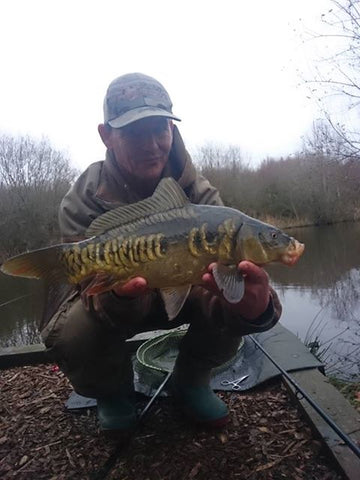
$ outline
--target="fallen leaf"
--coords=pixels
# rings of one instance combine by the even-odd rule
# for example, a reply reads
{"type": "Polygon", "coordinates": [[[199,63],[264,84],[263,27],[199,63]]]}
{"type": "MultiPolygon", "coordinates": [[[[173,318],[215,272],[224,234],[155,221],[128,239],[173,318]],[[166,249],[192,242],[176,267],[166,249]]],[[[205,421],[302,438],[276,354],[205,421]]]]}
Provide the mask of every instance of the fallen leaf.
{"type": "Polygon", "coordinates": [[[217,437],[220,441],[223,444],[227,443],[228,439],[227,435],[226,435],[223,433],[219,433],[217,436],[217,437]]]}
{"type": "Polygon", "coordinates": [[[191,479],[195,477],[198,473],[201,467],[201,462],[198,462],[192,469],[189,474],[188,478],[191,479]]]}
{"type": "Polygon", "coordinates": [[[21,467],[22,466],[29,460],[29,457],[26,455],[24,455],[20,460],[18,465],[21,467]]]}
{"type": "Polygon", "coordinates": [[[256,472],[262,471],[268,469],[272,467],[278,462],[275,461],[273,461],[268,463],[264,465],[262,465],[260,466],[255,469],[256,472]]]}
{"type": "Polygon", "coordinates": [[[262,432],[267,433],[271,433],[271,431],[266,427],[258,427],[258,429],[262,432]]]}
{"type": "Polygon", "coordinates": [[[39,414],[43,414],[48,413],[51,409],[53,407],[49,406],[47,406],[42,408],[41,408],[39,412],[39,414]]]}

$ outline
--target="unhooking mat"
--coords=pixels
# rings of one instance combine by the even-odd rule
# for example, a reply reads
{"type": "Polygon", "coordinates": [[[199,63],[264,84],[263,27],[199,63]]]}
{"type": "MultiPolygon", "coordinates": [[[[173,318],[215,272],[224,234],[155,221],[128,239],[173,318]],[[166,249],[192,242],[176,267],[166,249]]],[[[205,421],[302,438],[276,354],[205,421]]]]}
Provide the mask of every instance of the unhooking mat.
{"type": "MultiPolygon", "coordinates": [[[[234,358],[212,372],[211,387],[215,390],[219,390],[239,392],[247,390],[281,374],[277,368],[263,353],[248,336],[245,336],[234,358]],[[247,375],[246,379],[239,384],[238,390],[233,390],[232,385],[222,385],[223,380],[233,381],[247,375]]],[[[172,371],[178,351],[179,342],[186,331],[181,330],[164,334],[149,340],[141,345],[133,358],[135,391],[151,397],[163,380],[167,372],[172,371]]],[[[310,352],[302,342],[293,334],[279,323],[272,330],[252,335],[274,360],[287,371],[301,370],[312,368],[319,368],[323,366],[310,352]]],[[[69,409],[89,408],[96,405],[96,400],[82,396],[72,392],[65,405],[69,409]]],[[[167,395],[172,394],[166,389],[161,395],[167,395]]]]}

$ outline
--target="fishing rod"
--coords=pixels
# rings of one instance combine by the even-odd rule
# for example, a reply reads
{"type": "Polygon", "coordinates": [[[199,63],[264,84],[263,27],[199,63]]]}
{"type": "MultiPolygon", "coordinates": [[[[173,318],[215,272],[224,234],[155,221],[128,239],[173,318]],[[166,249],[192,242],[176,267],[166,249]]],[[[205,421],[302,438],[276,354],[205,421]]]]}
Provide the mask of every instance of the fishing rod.
{"type": "Polygon", "coordinates": [[[1,304],[0,303],[0,307],[2,307],[15,302],[24,298],[34,295],[33,293],[29,293],[31,294],[26,294],[15,298],[11,300],[5,302],[1,304]]]}
{"type": "Polygon", "coordinates": [[[168,382],[173,372],[168,372],[165,378],[149,401],[141,412],[134,430],[125,437],[118,442],[110,456],[101,468],[95,474],[91,476],[92,480],[102,480],[106,478],[110,471],[114,466],[119,456],[125,449],[129,448],[131,443],[139,429],[141,425],[143,420],[150,409],[152,405],[156,399],[162,391],[168,382]]]}
{"type": "Polygon", "coordinates": [[[300,393],[314,409],[325,421],[338,435],[348,446],[354,453],[360,459],[360,449],[347,434],[342,431],[337,425],[326,413],[302,388],[296,381],[296,380],[287,373],[270,355],[251,334],[249,336],[254,343],[276,367],[289,382],[295,387],[296,391],[300,393]]]}

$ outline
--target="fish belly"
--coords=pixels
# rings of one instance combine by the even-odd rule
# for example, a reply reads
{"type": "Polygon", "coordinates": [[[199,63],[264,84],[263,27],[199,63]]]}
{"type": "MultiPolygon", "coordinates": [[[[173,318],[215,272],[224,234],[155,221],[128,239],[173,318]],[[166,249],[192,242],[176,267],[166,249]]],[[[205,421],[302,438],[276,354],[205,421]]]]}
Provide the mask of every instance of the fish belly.
{"type": "Polygon", "coordinates": [[[201,283],[201,277],[207,270],[208,265],[214,260],[213,256],[203,255],[200,257],[194,257],[181,246],[172,246],[169,250],[167,255],[152,262],[148,262],[137,269],[134,273],[147,279],[150,288],[160,288],[173,287],[183,285],[195,285],[201,283]]]}

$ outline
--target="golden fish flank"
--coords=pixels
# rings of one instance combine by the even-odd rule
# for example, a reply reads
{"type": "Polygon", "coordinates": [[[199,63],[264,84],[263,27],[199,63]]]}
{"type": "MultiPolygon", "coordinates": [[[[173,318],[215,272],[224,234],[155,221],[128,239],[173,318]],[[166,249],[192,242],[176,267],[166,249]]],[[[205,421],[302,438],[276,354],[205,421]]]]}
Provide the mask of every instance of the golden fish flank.
{"type": "Polygon", "coordinates": [[[55,287],[48,290],[55,293],[65,283],[78,283],[88,277],[98,277],[87,291],[88,296],[110,290],[117,284],[123,284],[135,276],[144,276],[150,288],[159,289],[170,320],[177,315],[186,299],[192,285],[201,283],[201,278],[209,263],[217,262],[213,270],[215,282],[227,300],[232,303],[240,302],[244,289],[244,282],[236,266],[242,260],[247,260],[260,264],[276,261],[289,265],[294,265],[304,251],[304,245],[273,226],[266,224],[228,207],[191,204],[181,188],[174,179],[166,178],[160,182],[153,196],[134,204],[112,210],[95,219],[85,233],[86,239],[78,243],[62,244],[23,254],[10,259],[0,267],[3,273],[31,278],[43,278],[55,287]]]}
{"type": "Polygon", "coordinates": [[[139,267],[143,263],[156,260],[165,256],[167,243],[163,234],[152,234],[152,235],[136,237],[134,236],[126,237],[110,238],[104,242],[97,242],[85,241],[80,244],[71,245],[62,252],[63,260],[66,267],[69,282],[75,284],[80,282],[87,277],[102,272],[107,272],[119,275],[119,279],[129,276],[135,268],[139,267]]]}
{"type": "Polygon", "coordinates": [[[205,253],[212,255],[217,255],[220,260],[231,260],[233,252],[234,239],[234,235],[236,231],[234,221],[231,219],[227,219],[217,227],[217,234],[214,235],[208,228],[208,224],[206,223],[202,224],[200,228],[192,228],[188,237],[188,247],[190,254],[196,257],[199,257],[205,253]]]}
{"type": "MultiPolygon", "coordinates": [[[[75,284],[79,283],[88,276],[103,272],[107,272],[117,275],[120,280],[127,278],[143,263],[158,260],[165,257],[168,244],[164,234],[159,233],[146,236],[137,236],[110,238],[101,242],[86,241],[70,246],[62,252],[63,260],[65,264],[69,282],[75,284]]],[[[218,226],[216,234],[212,233],[207,223],[203,223],[199,228],[192,228],[188,236],[188,252],[195,257],[214,257],[224,260],[231,260],[233,255],[234,235],[236,231],[233,219],[228,219],[218,226]]],[[[207,268],[204,263],[203,268],[207,268]]],[[[178,246],[181,247],[181,241],[178,246]]]]}

